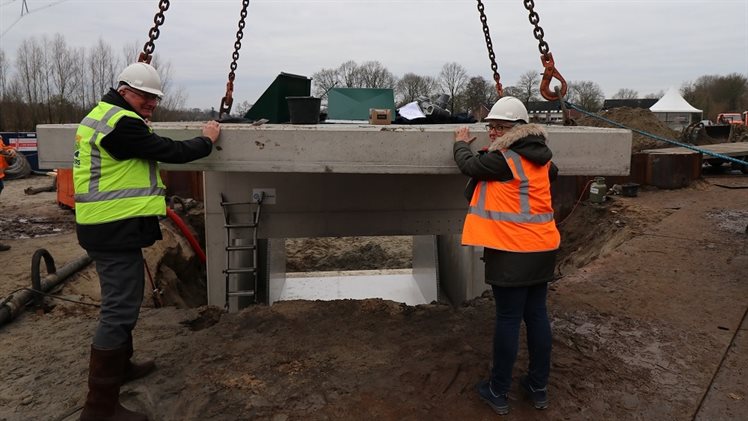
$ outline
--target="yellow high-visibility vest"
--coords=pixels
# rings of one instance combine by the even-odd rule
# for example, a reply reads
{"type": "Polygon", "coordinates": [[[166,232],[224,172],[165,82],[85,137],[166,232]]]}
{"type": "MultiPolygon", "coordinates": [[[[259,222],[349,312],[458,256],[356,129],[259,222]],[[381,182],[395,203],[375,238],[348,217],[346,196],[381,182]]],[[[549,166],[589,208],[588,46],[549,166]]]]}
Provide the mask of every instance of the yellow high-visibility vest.
{"type": "Polygon", "coordinates": [[[80,224],[96,224],[143,216],[166,215],[165,187],[161,179],[157,162],[141,159],[115,160],[101,145],[101,141],[114,130],[116,123],[124,116],[141,119],[136,113],[105,102],[101,102],[81,121],[76,133],[76,147],[73,164],[76,222],[80,224]]]}

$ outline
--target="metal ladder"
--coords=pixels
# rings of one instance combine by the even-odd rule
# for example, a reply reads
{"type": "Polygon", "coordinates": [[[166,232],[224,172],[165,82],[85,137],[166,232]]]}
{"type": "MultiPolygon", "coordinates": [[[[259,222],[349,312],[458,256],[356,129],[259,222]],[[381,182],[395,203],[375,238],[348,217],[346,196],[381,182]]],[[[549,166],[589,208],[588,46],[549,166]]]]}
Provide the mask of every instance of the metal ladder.
{"type": "Polygon", "coordinates": [[[265,193],[261,191],[253,194],[251,202],[229,202],[222,192],[221,197],[221,205],[225,219],[224,228],[226,228],[226,266],[223,272],[225,276],[225,310],[229,311],[229,297],[251,297],[256,304],[257,300],[258,274],[258,243],[257,239],[262,203],[265,197],[265,193]],[[252,275],[252,288],[232,291],[229,286],[233,275],[246,273],[252,275]],[[252,221],[248,223],[241,223],[232,221],[232,214],[230,210],[242,206],[249,206],[252,221]],[[238,252],[244,252],[248,250],[252,250],[252,259],[251,266],[241,267],[236,266],[236,258],[231,258],[238,252]],[[234,244],[235,240],[243,240],[233,233],[241,229],[252,229],[251,244],[234,244]],[[251,205],[255,205],[253,213],[251,205]]]}

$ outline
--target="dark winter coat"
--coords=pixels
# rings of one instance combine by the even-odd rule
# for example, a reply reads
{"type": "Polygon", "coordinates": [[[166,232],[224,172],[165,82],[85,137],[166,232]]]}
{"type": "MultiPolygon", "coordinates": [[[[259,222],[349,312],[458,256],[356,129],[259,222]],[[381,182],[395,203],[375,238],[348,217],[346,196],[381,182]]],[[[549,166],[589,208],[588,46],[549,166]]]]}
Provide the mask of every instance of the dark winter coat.
{"type": "MultiPolygon", "coordinates": [[[[469,201],[478,181],[511,181],[514,176],[500,149],[508,148],[537,164],[543,165],[551,161],[552,153],[546,144],[547,134],[543,127],[535,124],[522,124],[514,127],[503,136],[495,139],[487,149],[474,154],[466,142],[455,142],[453,150],[455,161],[461,172],[471,178],[465,193],[469,201]]],[[[526,253],[511,252],[485,248],[483,259],[485,263],[485,279],[487,283],[501,287],[515,287],[535,285],[552,280],[554,272],[557,251],[526,253]]],[[[551,162],[549,170],[549,178],[552,182],[557,178],[558,168],[551,162]]]]}
{"type": "MultiPolygon", "coordinates": [[[[122,117],[115,126],[114,130],[101,141],[101,146],[116,160],[141,159],[170,163],[186,163],[209,155],[212,150],[212,143],[208,137],[200,136],[186,141],[176,141],[150,132],[148,126],[141,120],[130,117],[122,117]]],[[[77,224],[77,236],[81,247],[88,250],[111,251],[134,249],[147,247],[162,239],[158,216],[138,217],[100,224],[86,225],[77,224]]],[[[132,111],[133,109],[113,88],[103,96],[102,101],[132,111]]]]}

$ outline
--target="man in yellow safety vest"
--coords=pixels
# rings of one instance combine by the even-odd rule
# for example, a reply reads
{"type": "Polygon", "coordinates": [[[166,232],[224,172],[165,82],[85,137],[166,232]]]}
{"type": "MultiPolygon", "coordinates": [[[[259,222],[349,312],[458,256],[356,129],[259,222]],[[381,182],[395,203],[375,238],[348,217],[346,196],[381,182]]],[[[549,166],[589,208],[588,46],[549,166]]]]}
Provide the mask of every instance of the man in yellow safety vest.
{"type": "Polygon", "coordinates": [[[153,361],[137,363],[131,360],[133,353],[132,331],[136,324],[144,294],[144,267],[142,249],[162,238],[158,217],[166,214],[165,188],[159,173],[158,162],[186,163],[209,155],[220,133],[220,125],[213,120],[202,127],[202,135],[189,140],[177,141],[157,135],[148,124],[163,95],[160,76],[155,68],[145,63],[135,63],[126,67],[119,75],[117,89],[111,89],[81,122],[76,133],[73,172],[77,234],[79,242],[95,263],[101,287],[101,304],[100,319],[91,345],[87,397],[80,420],[148,420],[145,415],[125,409],[119,402],[119,390],[123,383],[146,375],[156,367],[153,361]]]}

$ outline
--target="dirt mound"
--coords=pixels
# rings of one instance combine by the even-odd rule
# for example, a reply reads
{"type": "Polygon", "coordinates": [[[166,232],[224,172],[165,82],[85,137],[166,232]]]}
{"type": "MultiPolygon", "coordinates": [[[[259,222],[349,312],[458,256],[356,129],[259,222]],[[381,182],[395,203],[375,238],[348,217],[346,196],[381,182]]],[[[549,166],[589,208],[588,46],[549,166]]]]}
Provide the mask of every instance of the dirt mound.
{"type": "Polygon", "coordinates": [[[287,271],[293,272],[350,270],[393,269],[412,268],[412,236],[404,237],[335,237],[286,239],[287,271]]]}
{"type": "MultiPolygon", "coordinates": [[[[676,140],[680,138],[680,134],[676,131],[670,128],[657,118],[654,113],[646,109],[625,107],[621,107],[605,111],[599,114],[602,116],[630,128],[641,130],[663,138],[676,140]]],[[[656,140],[650,137],[642,135],[638,133],[633,133],[632,146],[632,152],[639,152],[643,150],[670,147],[671,145],[665,142],[656,140]]],[[[615,128],[617,127],[602,120],[591,117],[585,116],[577,120],[577,124],[581,126],[602,127],[608,127],[615,128]]]]}

